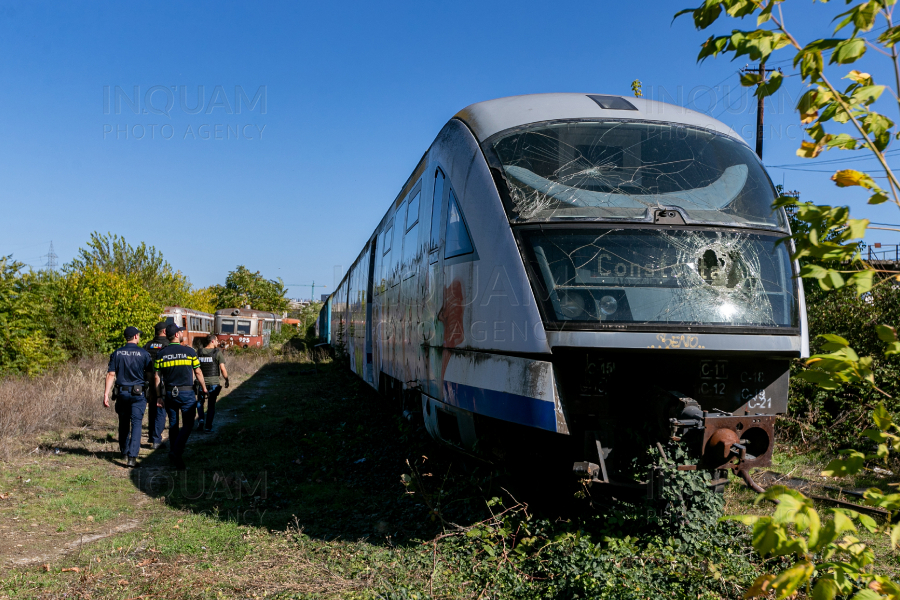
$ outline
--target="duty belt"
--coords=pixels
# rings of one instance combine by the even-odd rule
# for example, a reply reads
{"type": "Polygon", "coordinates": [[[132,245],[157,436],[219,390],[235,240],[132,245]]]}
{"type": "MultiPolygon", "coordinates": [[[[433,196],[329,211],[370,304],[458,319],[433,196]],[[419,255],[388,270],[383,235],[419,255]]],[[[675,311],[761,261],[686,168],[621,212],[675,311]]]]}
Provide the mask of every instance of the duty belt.
{"type": "Polygon", "coordinates": [[[121,386],[116,386],[120,394],[122,392],[129,393],[133,395],[144,395],[144,385],[127,386],[123,386],[119,385],[121,386]]]}
{"type": "MultiPolygon", "coordinates": [[[[178,397],[180,392],[179,387],[177,386],[168,386],[167,384],[166,388],[166,392],[171,394],[173,398],[174,397],[178,397]]],[[[189,389],[193,389],[189,386],[181,386],[184,388],[189,389]]]]}

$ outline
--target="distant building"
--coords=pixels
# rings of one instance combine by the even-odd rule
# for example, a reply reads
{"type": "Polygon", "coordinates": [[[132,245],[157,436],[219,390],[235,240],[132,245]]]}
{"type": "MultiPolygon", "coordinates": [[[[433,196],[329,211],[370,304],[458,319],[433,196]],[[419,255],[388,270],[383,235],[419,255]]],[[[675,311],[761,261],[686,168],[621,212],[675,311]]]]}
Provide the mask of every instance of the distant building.
{"type": "Polygon", "coordinates": [[[289,310],[298,310],[310,305],[310,301],[308,300],[294,299],[290,299],[288,305],[289,310]]]}
{"type": "Polygon", "coordinates": [[[321,302],[326,302],[330,294],[321,294],[321,302]]]}

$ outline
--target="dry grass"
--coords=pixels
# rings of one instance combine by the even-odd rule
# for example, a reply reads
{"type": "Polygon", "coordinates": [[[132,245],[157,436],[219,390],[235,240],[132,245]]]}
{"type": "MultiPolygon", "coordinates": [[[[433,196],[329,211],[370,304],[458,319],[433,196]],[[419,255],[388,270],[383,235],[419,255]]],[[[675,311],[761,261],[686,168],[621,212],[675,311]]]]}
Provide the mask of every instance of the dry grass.
{"type": "Polygon", "coordinates": [[[80,360],[76,363],[70,363],[38,377],[29,378],[24,376],[0,378],[0,460],[8,460],[26,446],[35,435],[48,431],[61,430],[68,427],[89,425],[111,417],[109,411],[104,409],[101,401],[106,368],[106,359],[99,356],[80,360]]]}
{"type": "MultiPolygon", "coordinates": [[[[37,377],[20,376],[0,378],[0,460],[10,461],[24,450],[33,448],[36,437],[48,432],[59,432],[74,427],[89,427],[112,423],[115,417],[112,411],[103,407],[102,400],[107,363],[106,356],[95,356],[70,363],[37,377]]],[[[245,379],[270,362],[283,361],[295,362],[310,359],[305,353],[287,351],[282,355],[270,350],[239,352],[227,356],[227,368],[232,381],[245,379]]]]}

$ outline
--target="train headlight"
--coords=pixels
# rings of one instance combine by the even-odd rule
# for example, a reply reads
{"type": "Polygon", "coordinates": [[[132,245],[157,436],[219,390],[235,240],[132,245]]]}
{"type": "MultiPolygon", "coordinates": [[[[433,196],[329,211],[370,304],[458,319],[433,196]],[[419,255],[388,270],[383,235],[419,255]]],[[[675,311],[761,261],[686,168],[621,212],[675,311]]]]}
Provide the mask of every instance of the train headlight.
{"type": "Polygon", "coordinates": [[[584,300],[581,294],[570,292],[564,292],[559,295],[560,312],[565,318],[573,319],[581,316],[584,312],[584,300]]]}
{"type": "Polygon", "coordinates": [[[618,309],[618,304],[615,298],[609,295],[604,295],[600,300],[599,304],[599,308],[602,314],[606,316],[612,315],[618,309]]]}

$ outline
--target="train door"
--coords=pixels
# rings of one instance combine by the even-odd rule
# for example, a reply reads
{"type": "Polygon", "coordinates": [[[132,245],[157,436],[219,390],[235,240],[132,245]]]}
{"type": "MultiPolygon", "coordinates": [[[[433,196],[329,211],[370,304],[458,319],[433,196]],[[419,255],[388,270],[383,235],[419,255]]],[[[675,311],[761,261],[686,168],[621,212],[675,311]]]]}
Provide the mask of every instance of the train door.
{"type": "Polygon", "coordinates": [[[425,364],[424,393],[437,399],[441,398],[443,354],[443,325],[441,321],[440,309],[443,304],[443,263],[442,252],[446,215],[447,198],[449,193],[449,184],[442,169],[438,167],[434,169],[434,180],[428,253],[424,315],[424,329],[426,333],[426,346],[427,354],[425,364]]]}
{"type": "Polygon", "coordinates": [[[271,336],[271,323],[266,319],[259,319],[259,325],[262,330],[261,333],[263,340],[263,347],[268,347],[270,342],[271,336]]]}
{"type": "Polygon", "coordinates": [[[366,286],[366,308],[365,331],[365,373],[364,378],[370,385],[377,386],[373,357],[374,352],[373,347],[373,318],[374,312],[373,308],[374,292],[375,270],[375,262],[377,242],[377,236],[373,236],[369,256],[369,264],[367,281],[366,286]]]}

